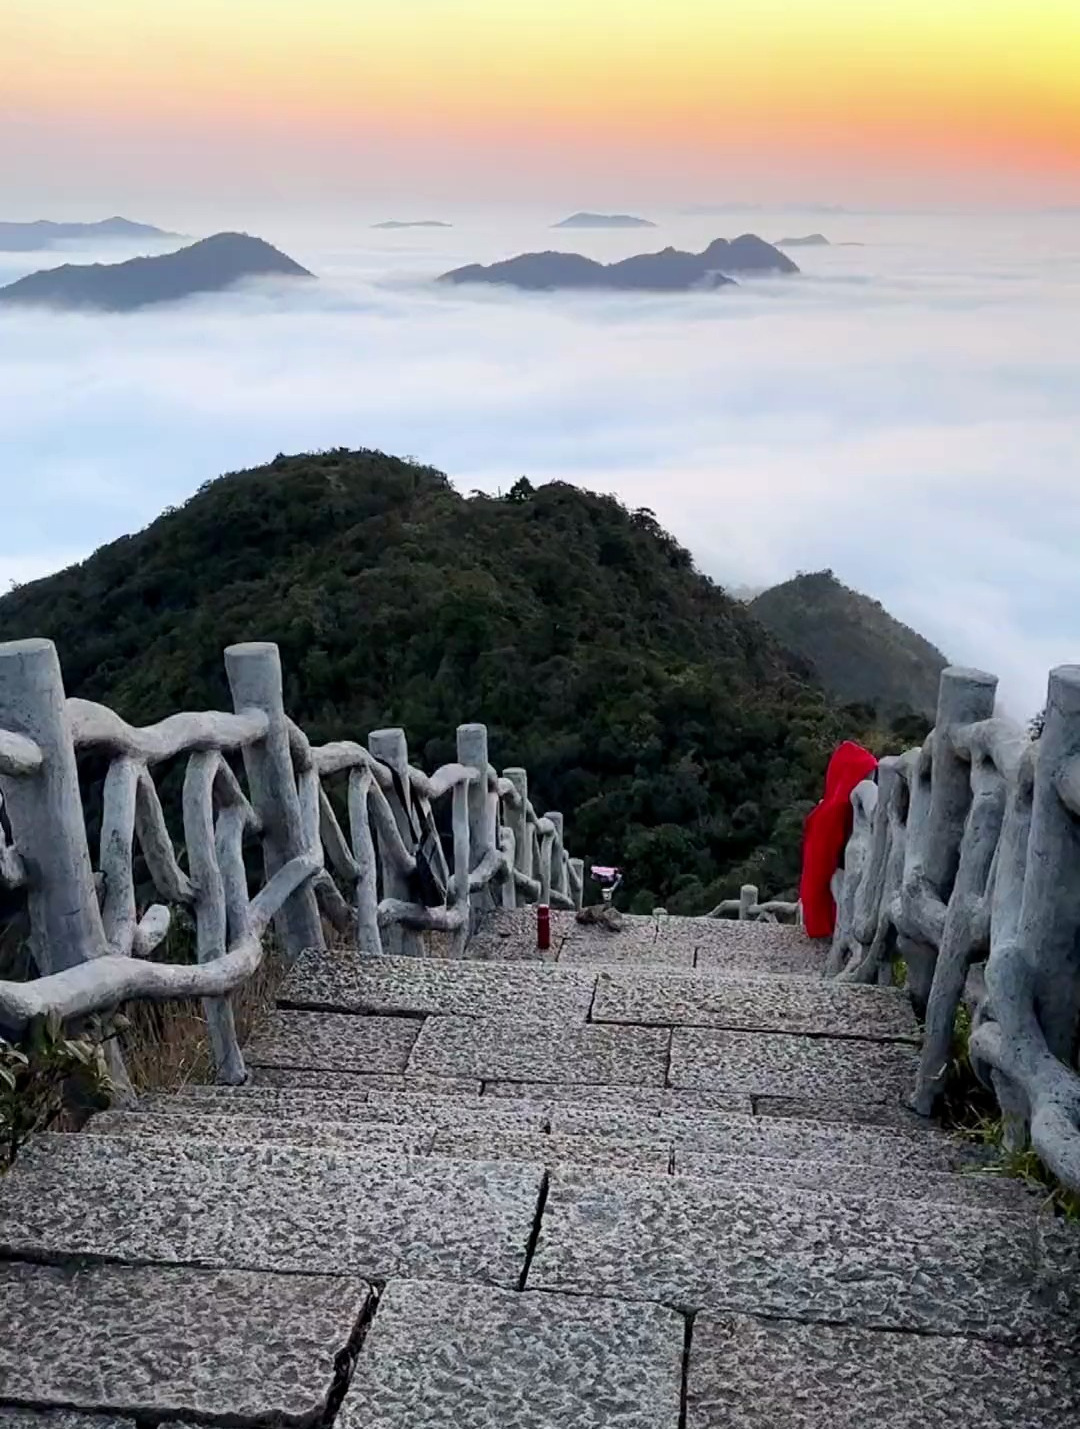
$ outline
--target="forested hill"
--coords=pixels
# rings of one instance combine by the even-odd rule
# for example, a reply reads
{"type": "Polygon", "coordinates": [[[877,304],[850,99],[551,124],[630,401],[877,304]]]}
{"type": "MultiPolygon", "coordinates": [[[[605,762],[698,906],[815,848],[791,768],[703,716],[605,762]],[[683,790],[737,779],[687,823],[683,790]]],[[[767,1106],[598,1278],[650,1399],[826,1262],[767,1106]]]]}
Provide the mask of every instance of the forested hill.
{"type": "Polygon", "coordinates": [[[452,756],[454,726],[474,718],[488,723],[494,762],[528,767],[538,807],[563,808],[575,852],[624,865],[640,908],[655,896],[673,910],[698,911],[752,874],[772,893],[794,882],[802,814],[817,795],[828,750],[850,730],[815,685],[808,669],[783,650],[746,609],[702,575],[649,511],[627,511],[616,500],[557,483],[535,489],[520,480],[505,497],[460,496],[438,471],[371,451],[292,456],[208,483],[188,503],[58,575],[19,588],[0,600],[0,640],[41,634],[57,641],[70,692],[107,702],[135,723],[151,721],[182,708],[230,707],[221,652],[230,641],[269,638],[282,647],[288,708],[317,742],[393,724],[407,728],[414,756],[428,767],[452,756]]]}
{"type": "Polygon", "coordinates": [[[948,663],[946,656],[919,634],[890,615],[878,602],[842,584],[830,570],[800,575],[757,596],[750,603],[751,612],[787,646],[807,660],[818,673],[826,691],[843,703],[865,703],[886,717],[895,717],[907,711],[932,720],[935,716],[940,675],[948,663]]]}

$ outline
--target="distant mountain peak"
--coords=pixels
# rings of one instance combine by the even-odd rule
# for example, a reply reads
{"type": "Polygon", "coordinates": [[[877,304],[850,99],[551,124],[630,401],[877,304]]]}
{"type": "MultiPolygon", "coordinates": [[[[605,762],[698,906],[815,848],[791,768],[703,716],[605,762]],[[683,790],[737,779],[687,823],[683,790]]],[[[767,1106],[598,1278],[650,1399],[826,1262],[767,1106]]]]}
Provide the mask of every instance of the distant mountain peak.
{"type": "Polygon", "coordinates": [[[104,220],[89,222],[68,222],[40,219],[26,222],[0,221],[0,252],[30,252],[52,248],[64,241],[122,238],[172,238],[180,236],[162,229],[115,215],[104,220]]]}
{"type": "Polygon", "coordinates": [[[114,264],[67,264],[28,275],[0,290],[0,304],[35,304],[67,309],[93,309],[118,312],[179,300],[192,295],[225,290],[246,278],[272,276],[309,279],[313,274],[264,240],[242,233],[221,232],[167,254],[136,258],[114,264]]]}
{"type": "Polygon", "coordinates": [[[790,650],[810,663],[831,696],[845,704],[869,704],[886,717],[910,711],[934,719],[940,674],[949,662],[944,654],[922,636],[890,615],[878,601],[841,583],[830,569],[798,575],[757,595],[749,604],[750,611],[790,650]]]}
{"type": "Polygon", "coordinates": [[[651,221],[634,215],[620,213],[610,214],[582,211],[573,214],[551,226],[555,228],[607,228],[624,229],[655,228],[657,225],[651,221]]]}

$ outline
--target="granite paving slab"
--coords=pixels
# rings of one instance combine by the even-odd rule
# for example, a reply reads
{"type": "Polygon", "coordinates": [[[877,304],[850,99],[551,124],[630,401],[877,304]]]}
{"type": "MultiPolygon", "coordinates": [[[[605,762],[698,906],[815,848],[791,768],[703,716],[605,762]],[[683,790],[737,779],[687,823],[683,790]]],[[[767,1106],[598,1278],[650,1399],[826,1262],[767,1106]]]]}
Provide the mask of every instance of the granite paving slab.
{"type": "Polygon", "coordinates": [[[651,930],[626,928],[612,934],[601,929],[582,928],[569,935],[562,944],[558,959],[558,967],[630,965],[640,967],[680,968],[691,969],[694,963],[695,948],[693,943],[676,937],[658,935],[654,924],[651,930]]]}
{"type": "MultiPolygon", "coordinates": [[[[135,1421],[68,1410],[38,1410],[18,1407],[0,1402],[0,1426],[4,1429],[136,1429],[135,1421]]],[[[166,1425],[161,1429],[171,1429],[166,1425]]]]}
{"type": "Polygon", "coordinates": [[[823,976],[828,952],[817,945],[799,930],[788,925],[740,923],[735,920],[695,920],[696,966],[699,970],[717,972],[736,971],[823,976]]]}
{"type": "Polygon", "coordinates": [[[605,1086],[546,1081],[540,1082],[521,1082],[493,1079],[484,1082],[484,1097],[520,1099],[526,1098],[550,1107],[572,1105],[582,1107],[622,1107],[644,1110],[692,1111],[697,1110],[720,1111],[751,1114],[751,1100],[749,1095],[736,1092],[711,1092],[673,1089],[661,1087],[605,1086]]]}
{"type": "Polygon", "coordinates": [[[722,918],[668,916],[665,921],[669,927],[693,938],[698,947],[729,945],[741,951],[747,960],[763,952],[799,948],[817,955],[823,970],[828,953],[828,944],[809,939],[803,929],[789,923],[774,923],[722,918]]]}
{"type": "Polygon", "coordinates": [[[543,1105],[532,1101],[517,1099],[501,1099],[405,1092],[401,1093],[373,1093],[367,1107],[368,1114],[392,1124],[408,1125],[415,1121],[433,1125],[437,1130],[483,1128],[527,1131],[547,1131],[550,1114],[543,1105]]]}
{"type": "Polygon", "coordinates": [[[246,1269],[355,1275],[378,1280],[405,1274],[516,1285],[533,1225],[544,1170],[519,1162],[483,1163],[279,1145],[220,1146],[201,1141],[188,1144],[134,1140],[118,1148],[107,1138],[59,1133],[35,1137],[0,1184],[0,1255],[57,1260],[70,1256],[246,1269]]]}
{"type": "Polygon", "coordinates": [[[160,1113],[115,1111],[98,1114],[90,1119],[80,1134],[116,1137],[143,1137],[155,1140],[201,1140],[227,1144],[282,1142],[296,1145],[387,1152],[402,1155],[422,1155],[430,1151],[436,1127],[419,1121],[403,1126],[389,1125],[373,1117],[351,1121],[322,1120],[311,1116],[278,1117],[253,1115],[186,1115],[166,1112],[160,1113]]]}
{"type": "Polygon", "coordinates": [[[0,1397],[40,1404],[148,1416],[206,1416],[234,1425],[313,1425],[320,1421],[335,1386],[337,1357],[349,1349],[371,1291],[363,1280],[352,1277],[259,1275],[247,1272],[100,1265],[77,1269],[11,1263],[0,1265],[0,1322],[18,1331],[0,1338],[0,1397]]]}
{"type": "Polygon", "coordinates": [[[671,1060],[668,1080],[671,1087],[739,1091],[755,1095],[778,1094],[812,1098],[823,1096],[855,1104],[896,1102],[914,1083],[919,1058],[915,1046],[893,1042],[866,1042],[775,1033],[757,1033],[696,1028],[676,1028],[672,1035],[671,1060]]]}
{"type": "Polygon", "coordinates": [[[250,1084],[238,1087],[208,1086],[190,1086],[177,1092],[144,1093],[128,1110],[133,1114],[143,1113],[206,1117],[217,1116],[232,1117],[246,1115],[297,1119],[348,1120],[365,1113],[370,1093],[368,1088],[341,1090],[301,1087],[283,1087],[250,1084]]]}
{"type": "Polygon", "coordinates": [[[486,1160],[515,1160],[542,1164],[550,1168],[563,1165],[627,1171],[668,1176],[670,1172],[671,1146],[660,1134],[651,1138],[623,1139],[585,1134],[551,1135],[540,1132],[520,1132],[477,1127],[466,1129],[446,1129],[435,1134],[432,1154],[486,1160]]]}
{"type": "Polygon", "coordinates": [[[337,1090],[361,1093],[370,1090],[409,1090],[462,1091],[477,1095],[481,1092],[480,1080],[461,1077],[444,1078],[417,1074],[362,1073],[322,1068],[309,1069],[263,1066],[249,1067],[251,1086],[293,1088],[299,1087],[320,1090],[337,1090]]]}
{"type": "Polygon", "coordinates": [[[884,1200],[870,1201],[768,1185],[737,1187],[709,1180],[636,1176],[611,1171],[602,1177],[559,1169],[552,1174],[539,1239],[528,1277],[528,1288],[658,1301],[688,1309],[706,1309],[885,1328],[1015,1339],[1045,1332],[1049,1317],[1037,1304],[1040,1288],[1036,1249],[1037,1216],[996,1210],[884,1200]]]}
{"type": "Polygon", "coordinates": [[[530,1081],[554,1078],[570,1084],[663,1085],[667,1068],[669,1035],[666,1030],[620,1027],[564,1026],[497,1019],[434,1017],[426,1021],[409,1060],[410,1070],[504,1080],[530,1081]]]}
{"type": "Polygon", "coordinates": [[[436,1014],[481,1017],[511,1016],[523,1020],[586,1021],[596,980],[589,971],[537,963],[443,962],[414,958],[339,956],[332,958],[322,953],[308,955],[295,966],[278,995],[279,1007],[325,1009],[356,1013],[436,1014]]]}
{"type": "Polygon", "coordinates": [[[338,1013],[291,1011],[279,1011],[270,1016],[244,1051],[249,1065],[307,1069],[322,1068],[369,1072],[403,1073],[422,1025],[420,1020],[401,1017],[361,1017],[338,1013]]]}
{"type": "Polygon", "coordinates": [[[813,1191],[831,1192],[843,1197],[900,1198],[908,1202],[940,1202],[976,1208],[982,1206],[1037,1211],[1039,1202],[1019,1181],[986,1171],[966,1173],[916,1171],[895,1161],[890,1167],[810,1160],[804,1151],[799,1159],[762,1158],[726,1153],[688,1151],[676,1146],[674,1157],[674,1175],[713,1178],[737,1185],[764,1185],[770,1183],[813,1191]]]}
{"type": "Polygon", "coordinates": [[[815,1121],[821,1123],[853,1123],[871,1127],[901,1131],[913,1131],[923,1134],[931,1131],[931,1124],[910,1109],[901,1098],[910,1094],[911,1082],[901,1087],[893,1087],[891,1099],[881,1101],[846,1099],[833,1095],[833,1087],[828,1096],[808,1094],[801,1096],[756,1094],[751,1098],[755,1115],[775,1120],[815,1121]]]}
{"type": "Polygon", "coordinates": [[[337,1420],[339,1429],[679,1429],[684,1323],[682,1316],[660,1305],[630,1305],[576,1296],[513,1294],[478,1287],[397,1281],[388,1285],[359,1357],[354,1378],[337,1420]]]}
{"type": "Polygon", "coordinates": [[[856,987],[802,977],[748,975],[706,976],[695,973],[662,977],[599,971],[591,1019],[597,1023],[711,1027],[880,1040],[920,1041],[919,1027],[907,996],[899,990],[856,987]]]}
{"type": "Polygon", "coordinates": [[[774,1120],[736,1113],[621,1106],[566,1107],[555,1104],[551,1110],[550,1129],[557,1133],[588,1133],[626,1137],[655,1134],[657,1125],[683,1151],[783,1161],[803,1159],[860,1165],[883,1170],[900,1167],[911,1171],[954,1172],[986,1164],[981,1149],[929,1127],[919,1132],[789,1120],[774,1120]]]}
{"type": "Polygon", "coordinates": [[[1075,1361],[1038,1346],[1012,1346],[975,1338],[882,1333],[851,1327],[772,1322],[708,1312],[695,1319],[689,1357],[686,1429],[883,1429],[1059,1429],[1080,1422],[1080,1392],[1075,1361]]]}

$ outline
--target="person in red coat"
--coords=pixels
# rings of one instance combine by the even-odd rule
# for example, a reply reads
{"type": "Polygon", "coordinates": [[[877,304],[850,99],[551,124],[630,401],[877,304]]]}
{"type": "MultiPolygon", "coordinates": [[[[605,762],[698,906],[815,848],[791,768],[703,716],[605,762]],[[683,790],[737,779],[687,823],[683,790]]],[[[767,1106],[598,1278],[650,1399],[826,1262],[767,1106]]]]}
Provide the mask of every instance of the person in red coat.
{"type": "Polygon", "coordinates": [[[834,752],[827,768],[824,797],[807,817],[804,832],[800,897],[806,934],[814,938],[831,937],[835,929],[836,908],[831,889],[832,878],[841,865],[845,846],[852,830],[853,814],[850,802],[851,793],[860,782],[874,776],[878,762],[871,753],[852,741],[845,741],[834,752]]]}

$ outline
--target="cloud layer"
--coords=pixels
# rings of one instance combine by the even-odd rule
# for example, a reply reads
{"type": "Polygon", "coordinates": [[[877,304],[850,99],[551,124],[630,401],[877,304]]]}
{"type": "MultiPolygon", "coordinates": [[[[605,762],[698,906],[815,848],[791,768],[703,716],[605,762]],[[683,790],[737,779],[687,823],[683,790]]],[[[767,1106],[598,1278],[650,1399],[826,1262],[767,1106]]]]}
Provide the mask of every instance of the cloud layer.
{"type": "MultiPolygon", "coordinates": [[[[723,581],[760,585],[828,565],[934,640],[955,660],[995,670],[1017,714],[1038,707],[1049,665],[1080,660],[1080,509],[1080,238],[1076,219],[830,218],[831,236],[867,245],[798,252],[802,278],[754,281],[716,295],[552,297],[434,287],[427,279],[444,268],[542,246],[576,247],[606,260],[643,246],[637,234],[552,234],[531,219],[493,217],[449,230],[395,234],[266,231],[261,234],[322,275],[319,285],[259,289],[124,317],[7,312],[0,316],[1,583],[35,577],[143,524],[215,475],[287,452],[336,445],[369,445],[431,461],[463,488],[504,489],[518,477],[571,479],[649,507],[691,548],[702,568],[723,581]]],[[[648,241],[696,246],[733,227],[729,220],[675,219],[648,241]]],[[[0,255],[0,280],[62,260],[55,255],[0,255]]],[[[753,220],[768,237],[799,229],[795,215],[753,220]]]]}

